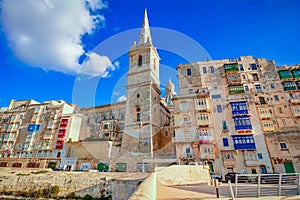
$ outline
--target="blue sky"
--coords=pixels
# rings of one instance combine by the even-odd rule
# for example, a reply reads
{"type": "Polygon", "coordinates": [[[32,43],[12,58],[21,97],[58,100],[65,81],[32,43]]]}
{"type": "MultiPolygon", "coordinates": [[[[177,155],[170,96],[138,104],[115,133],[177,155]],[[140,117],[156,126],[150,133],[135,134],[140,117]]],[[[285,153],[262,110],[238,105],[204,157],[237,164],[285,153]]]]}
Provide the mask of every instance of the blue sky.
{"type": "Polygon", "coordinates": [[[26,0],[21,2],[17,0],[1,0],[0,5],[0,107],[8,106],[10,100],[34,99],[40,102],[53,99],[62,99],[68,102],[77,104],[82,107],[105,104],[118,101],[125,98],[126,73],[128,68],[127,52],[133,41],[139,38],[139,28],[141,27],[145,8],[147,8],[150,26],[155,27],[152,32],[154,45],[157,46],[161,59],[161,83],[163,88],[170,76],[176,85],[176,66],[181,63],[203,60],[207,53],[212,59],[220,59],[251,55],[255,57],[263,57],[275,61],[277,65],[290,65],[300,63],[299,45],[300,41],[300,1],[296,0],[196,0],[185,1],[181,0],[113,0],[107,1],[89,0],[85,1],[73,0],[60,1],[56,0],[42,0],[38,1],[26,0]],[[200,44],[204,50],[198,49],[200,44]]]}

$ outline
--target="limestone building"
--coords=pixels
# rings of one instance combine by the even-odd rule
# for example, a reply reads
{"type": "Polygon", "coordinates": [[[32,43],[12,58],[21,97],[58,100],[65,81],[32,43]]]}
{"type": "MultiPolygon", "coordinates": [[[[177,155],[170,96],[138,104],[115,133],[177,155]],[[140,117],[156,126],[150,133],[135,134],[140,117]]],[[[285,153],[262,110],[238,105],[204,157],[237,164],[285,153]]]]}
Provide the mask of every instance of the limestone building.
{"type": "Polygon", "coordinates": [[[300,78],[300,65],[295,65],[293,66],[284,66],[278,67],[274,73],[278,73],[276,77],[278,79],[274,83],[274,89],[278,88],[279,94],[274,97],[274,102],[282,102],[276,104],[276,107],[274,107],[274,112],[277,114],[274,119],[277,129],[266,133],[265,137],[269,150],[270,154],[270,158],[272,162],[275,172],[283,173],[287,172],[288,173],[299,172],[300,168],[300,153],[299,155],[300,147],[299,143],[300,139],[300,128],[299,124],[300,108],[300,92],[299,88],[300,78]]]}
{"type": "Polygon", "coordinates": [[[41,103],[32,100],[12,101],[8,108],[0,109],[0,167],[50,167],[49,163],[60,164],[69,169],[102,169],[116,171],[152,171],[155,166],[194,162],[208,164],[211,170],[222,175],[232,171],[243,173],[295,172],[300,170],[300,133],[300,65],[277,67],[274,62],[261,58],[255,58],[251,56],[241,56],[240,58],[202,61],[177,65],[179,94],[170,79],[166,86],[166,93],[162,95],[160,89],[159,64],[160,58],[156,49],[152,43],[148,18],[145,10],[139,41],[133,43],[128,52],[129,56],[127,92],[127,100],[123,102],[80,109],[63,101],[49,101],[41,103]],[[9,163],[9,158],[19,160],[9,163]],[[44,162],[31,161],[36,158],[44,162]],[[71,167],[67,162],[72,162],[71,167]]]}
{"type": "MultiPolygon", "coordinates": [[[[80,127],[81,125],[81,115],[76,113],[76,106],[67,103],[61,100],[57,101],[49,101],[42,103],[37,102],[33,100],[16,101],[12,100],[8,108],[5,112],[1,124],[1,139],[0,148],[1,152],[0,156],[3,158],[56,158],[65,157],[66,149],[66,145],[68,141],[78,141],[80,127]]],[[[37,167],[39,166],[38,162],[36,163],[31,162],[30,167],[37,167]]],[[[18,163],[21,168],[22,163],[18,163]]],[[[2,165],[6,165],[4,162],[2,165]]]]}

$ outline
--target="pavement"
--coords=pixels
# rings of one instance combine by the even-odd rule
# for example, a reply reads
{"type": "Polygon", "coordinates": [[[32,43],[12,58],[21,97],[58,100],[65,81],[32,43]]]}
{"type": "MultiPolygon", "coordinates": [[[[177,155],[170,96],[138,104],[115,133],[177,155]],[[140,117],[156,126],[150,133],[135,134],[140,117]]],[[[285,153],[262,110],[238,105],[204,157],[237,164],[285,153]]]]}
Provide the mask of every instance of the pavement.
{"type": "MultiPolygon", "coordinates": [[[[195,185],[172,186],[157,185],[157,200],[205,200],[214,199],[223,200],[227,200],[231,199],[230,192],[227,185],[219,186],[218,187],[219,194],[219,198],[217,198],[215,186],[209,186],[206,184],[199,184],[195,185]]],[[[259,199],[266,200],[300,200],[300,195],[298,196],[268,196],[256,198],[236,198],[234,199],[243,200],[255,200],[259,199]]]]}

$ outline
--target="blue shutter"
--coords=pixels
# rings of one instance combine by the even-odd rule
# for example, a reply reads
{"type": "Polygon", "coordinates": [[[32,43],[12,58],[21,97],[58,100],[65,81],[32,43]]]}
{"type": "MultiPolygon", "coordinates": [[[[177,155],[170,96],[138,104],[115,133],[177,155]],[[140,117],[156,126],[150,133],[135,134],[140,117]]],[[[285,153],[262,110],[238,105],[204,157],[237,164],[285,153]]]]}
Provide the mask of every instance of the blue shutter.
{"type": "Polygon", "coordinates": [[[229,146],[228,142],[228,138],[223,138],[223,146],[225,147],[229,146]]]}

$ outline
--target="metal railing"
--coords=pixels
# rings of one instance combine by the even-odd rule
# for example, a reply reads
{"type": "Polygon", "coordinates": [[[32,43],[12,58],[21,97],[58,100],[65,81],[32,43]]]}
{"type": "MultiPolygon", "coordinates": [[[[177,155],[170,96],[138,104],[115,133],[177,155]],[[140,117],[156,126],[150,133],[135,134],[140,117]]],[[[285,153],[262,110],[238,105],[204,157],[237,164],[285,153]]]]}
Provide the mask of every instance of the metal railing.
{"type": "Polygon", "coordinates": [[[234,191],[234,198],[256,197],[258,198],[262,196],[292,196],[300,194],[299,185],[300,187],[299,173],[283,173],[279,174],[236,174],[235,178],[230,180],[229,189],[234,191]],[[232,181],[235,184],[231,184],[232,181]]]}

